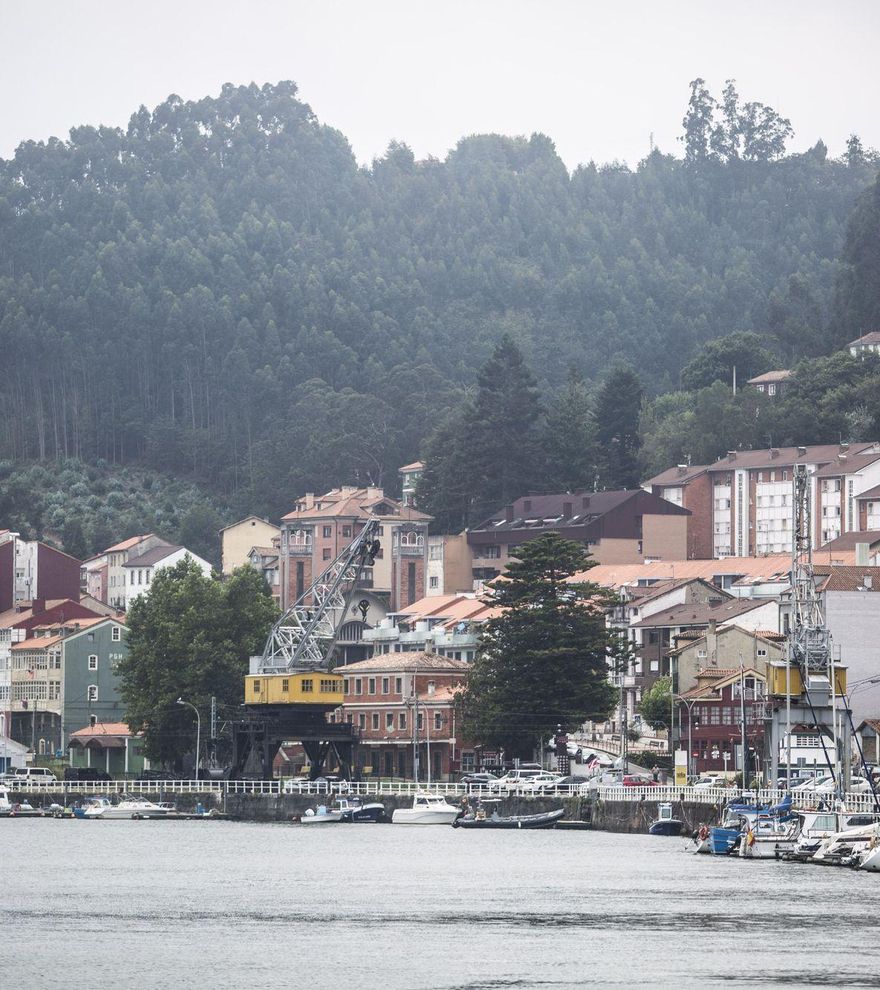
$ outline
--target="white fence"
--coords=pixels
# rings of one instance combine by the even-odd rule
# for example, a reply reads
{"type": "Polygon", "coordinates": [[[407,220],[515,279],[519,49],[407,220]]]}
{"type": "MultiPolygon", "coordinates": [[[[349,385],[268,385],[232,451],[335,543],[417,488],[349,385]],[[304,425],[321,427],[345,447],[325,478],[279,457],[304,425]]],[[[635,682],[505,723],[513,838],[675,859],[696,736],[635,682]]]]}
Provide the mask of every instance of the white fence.
{"type": "MultiPolygon", "coordinates": [[[[600,786],[595,793],[600,800],[612,801],[689,802],[720,806],[738,797],[740,792],[733,788],[683,787],[668,785],[653,787],[627,787],[619,786],[600,786]]],[[[817,810],[822,803],[829,807],[834,804],[834,794],[795,790],[791,792],[793,809],[798,810],[817,810]]],[[[846,809],[856,812],[867,812],[875,810],[875,798],[870,793],[850,793],[845,796],[846,809]]],[[[760,803],[772,805],[781,802],[788,793],[784,790],[762,789],[755,792],[760,803]]]]}

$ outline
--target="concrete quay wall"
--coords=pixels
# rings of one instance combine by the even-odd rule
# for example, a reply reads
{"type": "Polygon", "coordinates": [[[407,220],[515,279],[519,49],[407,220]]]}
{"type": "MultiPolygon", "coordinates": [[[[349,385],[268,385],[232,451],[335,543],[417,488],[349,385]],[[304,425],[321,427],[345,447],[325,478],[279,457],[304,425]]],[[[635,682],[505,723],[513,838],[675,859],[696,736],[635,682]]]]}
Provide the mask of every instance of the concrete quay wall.
{"type": "MultiPolygon", "coordinates": [[[[595,799],[591,809],[591,819],[593,828],[599,830],[626,833],[646,833],[650,824],[658,818],[658,802],[648,799],[640,801],[610,800],[595,799]]],[[[703,802],[672,800],[672,814],[685,824],[685,834],[690,834],[702,824],[712,824],[716,822],[720,810],[718,806],[703,802]]]]}

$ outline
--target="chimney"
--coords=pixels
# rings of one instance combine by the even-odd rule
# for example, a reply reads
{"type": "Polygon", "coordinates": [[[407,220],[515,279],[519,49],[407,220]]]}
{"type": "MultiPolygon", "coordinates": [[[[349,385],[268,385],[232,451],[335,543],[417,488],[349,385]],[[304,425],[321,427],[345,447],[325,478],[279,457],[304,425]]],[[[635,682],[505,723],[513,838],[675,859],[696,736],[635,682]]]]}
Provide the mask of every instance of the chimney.
{"type": "Polygon", "coordinates": [[[845,454],[849,448],[849,442],[841,442],[839,446],[839,450],[841,454],[845,454]]]}
{"type": "Polygon", "coordinates": [[[798,453],[798,457],[802,457],[806,455],[807,450],[805,446],[798,446],[797,449],[798,453]]]}
{"type": "Polygon", "coordinates": [[[679,476],[684,476],[687,472],[687,464],[677,464],[677,472],[679,476]]]}
{"type": "Polygon", "coordinates": [[[568,520],[572,518],[572,502],[564,502],[562,509],[562,516],[564,520],[568,520]]]}
{"type": "Polygon", "coordinates": [[[514,517],[514,509],[512,504],[505,505],[505,521],[512,524],[514,517]]]}
{"type": "Polygon", "coordinates": [[[730,450],[727,453],[727,461],[731,462],[736,460],[736,451],[730,450]]]}
{"type": "Polygon", "coordinates": [[[769,453],[771,459],[776,459],[779,455],[779,450],[776,448],[770,448],[769,453]]]}

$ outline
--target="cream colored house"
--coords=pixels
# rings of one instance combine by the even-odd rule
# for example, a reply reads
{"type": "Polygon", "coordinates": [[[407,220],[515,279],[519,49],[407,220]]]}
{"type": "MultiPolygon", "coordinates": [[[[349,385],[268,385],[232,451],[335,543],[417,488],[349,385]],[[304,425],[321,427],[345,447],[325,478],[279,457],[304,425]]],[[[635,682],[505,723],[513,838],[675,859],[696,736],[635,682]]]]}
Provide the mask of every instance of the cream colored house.
{"type": "Polygon", "coordinates": [[[274,545],[273,541],[280,539],[280,528],[257,516],[249,516],[220,530],[221,546],[222,574],[229,575],[235,568],[250,564],[249,555],[253,547],[269,547],[274,545]]]}

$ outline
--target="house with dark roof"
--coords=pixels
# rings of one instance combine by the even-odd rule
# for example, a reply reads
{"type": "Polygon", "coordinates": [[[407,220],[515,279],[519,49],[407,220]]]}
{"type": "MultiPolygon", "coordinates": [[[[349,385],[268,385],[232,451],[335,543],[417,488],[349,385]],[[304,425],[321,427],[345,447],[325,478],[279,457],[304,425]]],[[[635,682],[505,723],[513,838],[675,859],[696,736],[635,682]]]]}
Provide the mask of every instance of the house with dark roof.
{"type": "Polygon", "coordinates": [[[785,388],[787,382],[793,374],[792,370],[781,369],[779,370],[772,370],[747,380],[747,384],[753,387],[757,391],[772,397],[782,394],[785,388]]]}
{"type": "Polygon", "coordinates": [[[846,346],[850,353],[854,357],[864,357],[869,354],[880,354],[880,331],[871,331],[850,342],[846,346]]]}
{"type": "Polygon", "coordinates": [[[473,557],[473,574],[475,581],[490,580],[503,572],[518,546],[547,532],[558,532],[563,538],[583,543],[598,563],[640,563],[647,559],[680,559],[686,552],[688,510],[649,492],[634,490],[586,492],[523,496],[466,533],[473,557]]]}
{"type": "Polygon", "coordinates": [[[126,610],[142,594],[148,591],[157,573],[171,567],[188,556],[199,568],[205,576],[210,576],[212,568],[209,562],[181,546],[169,545],[160,545],[152,548],[136,556],[132,556],[122,564],[124,601],[126,610]]]}

